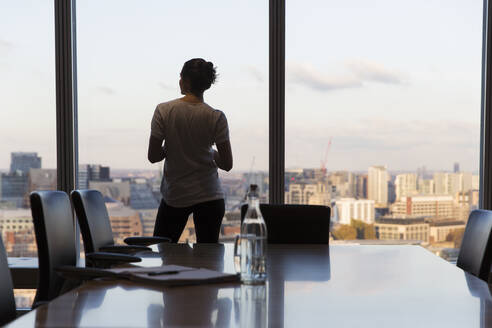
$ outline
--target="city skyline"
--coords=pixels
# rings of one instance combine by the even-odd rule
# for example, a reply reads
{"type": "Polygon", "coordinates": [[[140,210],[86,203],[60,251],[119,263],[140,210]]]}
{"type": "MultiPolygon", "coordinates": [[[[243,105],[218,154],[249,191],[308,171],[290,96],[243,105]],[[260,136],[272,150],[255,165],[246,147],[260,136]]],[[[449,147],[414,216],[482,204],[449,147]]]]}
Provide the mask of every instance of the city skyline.
{"type": "MultiPolygon", "coordinates": [[[[387,168],[388,173],[393,176],[404,173],[416,173],[423,167],[425,167],[428,173],[441,172],[453,172],[453,167],[451,166],[457,162],[453,162],[448,168],[436,169],[428,169],[425,165],[408,170],[395,169],[387,168]]],[[[130,167],[120,168],[116,167],[116,168],[111,167],[112,171],[118,172],[118,177],[123,171],[131,174],[141,172],[155,172],[160,173],[162,170],[162,165],[154,168],[134,168],[130,167]]],[[[254,173],[268,173],[268,170],[255,170],[251,171],[247,169],[242,170],[235,170],[231,172],[219,171],[220,176],[232,176],[237,174],[254,173]]],[[[358,174],[367,173],[370,166],[382,166],[375,164],[375,165],[371,165],[365,169],[357,170],[338,169],[326,170],[327,173],[334,172],[349,172],[358,174]]],[[[302,169],[308,169],[321,170],[321,167],[286,167],[284,172],[290,172],[302,169]]],[[[0,173],[5,173],[10,171],[9,167],[0,167],[0,173]]],[[[465,171],[461,170],[460,172],[469,172],[473,174],[479,174],[478,170],[474,171],[465,171]]],[[[56,167],[47,167],[43,165],[42,169],[56,169],[56,167]]],[[[79,165],[87,165],[87,163],[79,163],[79,165]]],[[[102,163],[96,163],[99,165],[102,163]]]]}

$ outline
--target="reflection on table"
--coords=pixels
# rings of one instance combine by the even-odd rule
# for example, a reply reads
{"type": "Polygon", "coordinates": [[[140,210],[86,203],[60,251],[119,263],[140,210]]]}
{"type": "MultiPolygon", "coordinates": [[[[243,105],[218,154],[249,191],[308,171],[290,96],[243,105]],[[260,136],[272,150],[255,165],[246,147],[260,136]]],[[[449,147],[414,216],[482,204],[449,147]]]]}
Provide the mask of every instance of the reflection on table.
{"type": "MultiPolygon", "coordinates": [[[[176,326],[295,327],[303,326],[394,327],[489,327],[492,304],[488,285],[418,246],[373,246],[281,245],[268,245],[268,282],[264,285],[216,284],[176,287],[145,286],[126,281],[92,281],[13,322],[12,327],[34,326],[85,326],[89,327],[130,326],[176,326]]],[[[234,272],[232,245],[167,245],[158,250],[158,257],[154,254],[145,259],[144,265],[159,263],[185,265],[234,272]]]]}

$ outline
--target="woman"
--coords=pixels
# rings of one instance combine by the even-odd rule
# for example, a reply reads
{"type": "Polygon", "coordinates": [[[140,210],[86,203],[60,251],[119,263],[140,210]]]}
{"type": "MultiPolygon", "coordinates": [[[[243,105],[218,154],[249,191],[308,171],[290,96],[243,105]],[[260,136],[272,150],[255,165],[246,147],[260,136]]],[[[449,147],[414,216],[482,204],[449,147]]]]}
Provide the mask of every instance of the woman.
{"type": "Polygon", "coordinates": [[[213,108],[204,102],[203,94],[216,80],[216,71],[212,63],[197,57],[186,62],[181,71],[179,85],[184,97],[159,104],[155,110],[151,125],[151,133],[148,152],[148,159],[152,164],[165,159],[163,179],[161,185],[162,200],[157,215],[153,236],[169,237],[174,243],[178,241],[187,222],[189,214],[193,213],[197,242],[202,243],[217,243],[221,224],[225,210],[224,195],[220,183],[217,168],[230,171],[233,163],[227,120],[223,112],[213,108]],[[211,148],[215,143],[217,150],[211,148]]]}

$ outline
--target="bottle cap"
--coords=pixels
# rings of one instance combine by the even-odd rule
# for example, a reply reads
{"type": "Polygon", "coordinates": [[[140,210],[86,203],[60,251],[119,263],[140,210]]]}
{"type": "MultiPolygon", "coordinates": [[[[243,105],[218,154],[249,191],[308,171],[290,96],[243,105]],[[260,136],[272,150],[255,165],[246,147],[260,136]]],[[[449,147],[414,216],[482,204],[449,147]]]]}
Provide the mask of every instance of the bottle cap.
{"type": "Polygon", "coordinates": [[[258,186],[255,184],[251,184],[249,190],[247,194],[248,196],[248,198],[257,198],[259,197],[258,192],[258,186]]]}

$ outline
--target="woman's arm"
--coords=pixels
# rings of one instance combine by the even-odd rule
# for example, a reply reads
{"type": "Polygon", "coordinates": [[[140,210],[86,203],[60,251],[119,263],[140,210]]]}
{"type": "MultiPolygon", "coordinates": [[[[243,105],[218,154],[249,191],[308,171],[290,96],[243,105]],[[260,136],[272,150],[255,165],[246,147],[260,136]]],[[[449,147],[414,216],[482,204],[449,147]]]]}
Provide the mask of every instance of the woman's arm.
{"type": "Polygon", "coordinates": [[[231,145],[229,140],[228,140],[224,142],[216,145],[218,151],[214,151],[214,160],[218,167],[223,170],[228,171],[232,169],[233,165],[233,161],[231,145]]]}
{"type": "Polygon", "coordinates": [[[166,153],[162,144],[163,142],[164,141],[151,135],[149,140],[148,155],[148,160],[152,163],[156,163],[161,161],[166,157],[166,153]]]}

